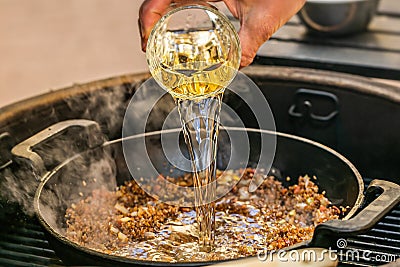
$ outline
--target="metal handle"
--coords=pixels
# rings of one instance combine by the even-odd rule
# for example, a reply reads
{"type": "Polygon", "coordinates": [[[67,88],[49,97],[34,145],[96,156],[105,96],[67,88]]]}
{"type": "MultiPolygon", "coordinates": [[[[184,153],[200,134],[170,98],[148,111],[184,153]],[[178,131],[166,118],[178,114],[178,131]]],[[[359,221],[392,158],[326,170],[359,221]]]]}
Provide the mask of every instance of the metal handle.
{"type": "Polygon", "coordinates": [[[54,139],[61,134],[70,129],[77,128],[78,132],[71,140],[78,140],[86,143],[85,147],[89,148],[93,148],[103,144],[104,140],[103,134],[101,132],[100,127],[96,122],[82,119],[76,120],[68,120],[57,123],[43,130],[38,133],[15,146],[11,151],[14,158],[19,162],[28,161],[35,171],[36,174],[40,177],[47,171],[44,160],[42,158],[39,154],[33,151],[34,147],[49,140],[54,139]]]}
{"type": "Polygon", "coordinates": [[[337,97],[333,94],[328,92],[301,88],[297,90],[295,94],[296,98],[295,103],[291,105],[288,111],[289,115],[296,118],[302,118],[309,117],[313,120],[323,122],[327,122],[333,119],[339,113],[338,110],[339,101],[337,97]],[[327,115],[318,115],[312,112],[312,106],[313,108],[312,100],[308,99],[303,100],[302,105],[297,105],[298,100],[301,96],[305,96],[307,98],[312,97],[310,98],[326,99],[333,103],[335,109],[327,115]]]}
{"type": "Polygon", "coordinates": [[[376,189],[382,190],[382,194],[352,218],[344,221],[340,220],[331,220],[317,226],[314,232],[314,236],[310,244],[313,246],[321,246],[325,248],[332,236],[340,237],[344,237],[363,233],[369,230],[379,221],[393,208],[400,202],[400,185],[388,181],[380,180],[373,180],[367,190],[367,194],[376,189]]]}

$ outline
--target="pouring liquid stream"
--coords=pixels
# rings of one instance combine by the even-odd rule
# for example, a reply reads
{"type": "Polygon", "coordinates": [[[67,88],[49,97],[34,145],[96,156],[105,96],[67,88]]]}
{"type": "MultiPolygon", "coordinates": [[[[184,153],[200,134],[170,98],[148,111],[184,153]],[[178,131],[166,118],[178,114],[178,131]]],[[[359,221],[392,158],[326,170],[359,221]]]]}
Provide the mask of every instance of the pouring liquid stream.
{"type": "Polygon", "coordinates": [[[216,194],[216,158],[217,142],[219,123],[219,115],[221,106],[222,92],[214,97],[210,97],[200,100],[176,99],[184,131],[185,142],[186,142],[192,162],[195,196],[195,201],[196,219],[198,226],[199,246],[199,250],[205,252],[213,251],[215,235],[215,204],[214,202],[216,194]]]}
{"type": "Polygon", "coordinates": [[[157,82],[172,95],[178,108],[185,141],[187,146],[192,164],[194,195],[194,204],[196,212],[198,243],[198,250],[202,252],[214,252],[215,226],[216,174],[216,157],[221,105],[224,91],[236,75],[240,62],[240,43],[235,29],[228,19],[213,7],[202,1],[197,1],[183,6],[176,5],[174,9],[163,16],[154,28],[148,42],[146,52],[150,71],[157,82]]]}
{"type": "Polygon", "coordinates": [[[187,30],[167,31],[167,36],[161,40],[159,45],[163,47],[162,59],[160,64],[152,66],[156,70],[152,73],[160,80],[174,98],[178,108],[185,138],[192,164],[195,193],[196,220],[198,225],[199,251],[209,252],[213,250],[215,235],[215,223],[216,169],[216,157],[219,117],[224,90],[235,74],[235,69],[231,67],[232,62],[226,60],[228,51],[227,47],[222,45],[221,33],[211,29],[198,29],[194,31],[187,30]]]}

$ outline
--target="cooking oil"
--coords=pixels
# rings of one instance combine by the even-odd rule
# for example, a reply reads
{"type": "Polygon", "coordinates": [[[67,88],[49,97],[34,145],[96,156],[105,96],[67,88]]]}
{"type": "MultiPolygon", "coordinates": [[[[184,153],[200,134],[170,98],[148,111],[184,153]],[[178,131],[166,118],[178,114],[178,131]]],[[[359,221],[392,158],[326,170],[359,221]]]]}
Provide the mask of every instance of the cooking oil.
{"type": "Polygon", "coordinates": [[[186,143],[191,157],[195,192],[196,219],[199,231],[198,239],[200,251],[208,252],[213,250],[215,237],[215,201],[216,191],[215,174],[217,142],[220,114],[223,92],[235,76],[240,62],[240,47],[237,34],[231,23],[220,12],[208,7],[195,5],[176,9],[165,15],[155,27],[149,39],[147,49],[147,57],[150,70],[156,81],[171,94],[177,104],[186,143]],[[194,24],[199,18],[203,18],[202,22],[194,24]]]}
{"type": "Polygon", "coordinates": [[[152,71],[152,75],[156,80],[161,82],[162,86],[175,98],[182,99],[199,99],[214,96],[222,92],[232,80],[236,73],[236,69],[239,63],[239,59],[235,59],[231,60],[228,53],[232,53],[229,46],[223,43],[224,36],[221,36],[219,32],[212,30],[188,31],[178,30],[166,32],[164,37],[157,39],[154,45],[154,51],[149,52],[155,60],[149,59],[149,65],[152,71]]]}

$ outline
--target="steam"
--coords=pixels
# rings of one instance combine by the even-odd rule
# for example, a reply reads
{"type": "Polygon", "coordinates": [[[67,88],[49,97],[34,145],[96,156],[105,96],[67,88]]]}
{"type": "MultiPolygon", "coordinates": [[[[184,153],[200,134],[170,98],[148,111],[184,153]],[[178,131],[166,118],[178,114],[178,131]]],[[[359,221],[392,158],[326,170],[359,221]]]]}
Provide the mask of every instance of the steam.
{"type": "Polygon", "coordinates": [[[1,199],[4,204],[3,205],[2,210],[7,210],[15,208],[15,206],[10,206],[10,204],[15,203],[19,204],[27,215],[31,216],[34,214],[33,205],[33,200],[38,183],[31,172],[31,168],[21,167],[21,168],[15,171],[8,169],[3,170],[0,186],[0,190],[2,193],[1,199]],[[28,175],[30,179],[25,179],[28,175]],[[28,174],[31,173],[31,175],[28,174]]]}
{"type": "MultiPolygon", "coordinates": [[[[52,225],[62,226],[58,220],[64,218],[65,208],[69,207],[72,203],[89,195],[96,188],[105,188],[112,191],[116,186],[116,166],[113,153],[119,153],[107,148],[97,148],[74,158],[53,175],[41,198],[40,208],[43,216],[50,221],[52,225]]],[[[107,139],[115,139],[120,137],[124,113],[129,100],[136,88],[141,82],[133,83],[123,83],[90,91],[85,87],[81,87],[85,93],[75,95],[47,108],[52,111],[44,118],[33,117],[32,121],[38,120],[37,125],[43,125],[46,121],[48,126],[61,120],[76,119],[86,119],[96,121],[100,126],[107,139]]],[[[0,199],[4,209],[11,209],[11,203],[17,203],[22,208],[23,212],[30,216],[34,215],[33,199],[42,177],[28,161],[15,162],[9,167],[0,171],[0,186],[1,194],[0,199]]],[[[42,157],[48,170],[52,170],[59,164],[79,153],[88,149],[80,139],[82,135],[75,129],[66,133],[36,147],[35,151],[42,157]]],[[[35,126],[26,126],[34,129],[32,135],[41,129],[34,130],[35,126]]]]}
{"type": "MultiPolygon", "coordinates": [[[[34,150],[45,160],[47,169],[51,170],[56,169],[44,175],[48,180],[42,190],[39,199],[39,207],[41,215],[54,227],[63,225],[63,220],[66,208],[71,206],[71,204],[90,195],[94,189],[99,189],[114,190],[117,184],[116,179],[116,164],[111,154],[113,151],[108,147],[98,147],[90,150],[81,144],[77,145],[72,142],[72,137],[68,134],[44,144],[34,150]],[[79,154],[80,149],[87,151],[79,154]]],[[[4,178],[0,187],[4,197],[9,201],[17,202],[22,207],[24,212],[28,215],[34,215],[34,197],[40,182],[37,178],[44,179],[28,164],[23,164],[24,160],[14,170],[10,169],[4,169],[4,178]]]]}
{"type": "Polygon", "coordinates": [[[113,159],[105,152],[100,158],[90,159],[85,155],[77,158],[65,165],[63,169],[46,183],[39,198],[39,210],[40,214],[52,228],[61,233],[65,233],[65,219],[66,209],[92,195],[93,190],[104,190],[111,191],[115,189],[117,185],[116,180],[116,167],[113,159]]]}
{"type": "Polygon", "coordinates": [[[131,96],[139,84],[123,84],[113,87],[108,87],[88,93],[79,97],[72,97],[65,100],[65,103],[68,108],[68,113],[76,116],[72,118],[81,118],[95,121],[100,124],[103,133],[111,139],[115,139],[121,136],[122,123],[126,108],[131,96]]]}

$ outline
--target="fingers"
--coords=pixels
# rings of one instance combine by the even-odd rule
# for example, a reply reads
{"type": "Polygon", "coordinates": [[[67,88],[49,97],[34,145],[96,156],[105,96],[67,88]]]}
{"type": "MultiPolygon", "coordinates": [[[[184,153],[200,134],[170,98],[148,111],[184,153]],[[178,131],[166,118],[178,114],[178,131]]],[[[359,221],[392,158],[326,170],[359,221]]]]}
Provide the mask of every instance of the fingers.
{"type": "Polygon", "coordinates": [[[258,50],[262,44],[266,42],[277,29],[277,23],[273,21],[271,17],[269,21],[264,17],[262,20],[254,19],[248,16],[242,23],[239,33],[240,43],[241,41],[242,54],[240,66],[241,68],[250,65],[253,61],[255,57],[258,50]],[[268,22],[264,24],[260,23],[264,21],[268,21],[268,22]]]}
{"type": "Polygon", "coordinates": [[[306,0],[265,0],[261,1],[249,0],[224,0],[229,3],[228,8],[232,9],[238,16],[241,22],[241,28],[239,32],[239,37],[241,42],[242,52],[241,67],[244,67],[252,63],[260,46],[263,44],[301,8],[305,1],[306,0]]]}
{"type": "Polygon", "coordinates": [[[271,11],[271,6],[279,6],[282,1],[299,1],[297,0],[265,0],[261,1],[257,0],[223,0],[232,14],[240,20],[241,26],[239,32],[239,37],[241,44],[242,54],[240,68],[250,65],[253,61],[260,46],[269,39],[275,30],[276,30],[277,18],[269,14],[271,11]]]}
{"type": "MultiPolygon", "coordinates": [[[[260,46],[268,40],[276,30],[288,21],[304,4],[305,0],[265,0],[261,1],[257,0],[224,0],[224,1],[234,16],[239,18],[241,22],[241,28],[239,32],[239,36],[241,43],[242,49],[241,68],[251,64],[260,46]]],[[[139,28],[141,36],[142,46],[142,50],[145,51],[148,38],[152,29],[156,23],[164,14],[174,0],[145,0],[140,8],[139,17],[139,28]]],[[[208,0],[211,2],[217,2],[220,0],[208,0]]]]}
{"type": "Polygon", "coordinates": [[[138,24],[141,37],[142,50],[145,51],[146,49],[147,41],[149,37],[151,31],[154,26],[157,22],[163,15],[174,0],[145,0],[142,5],[139,12],[139,17],[138,24]]]}

